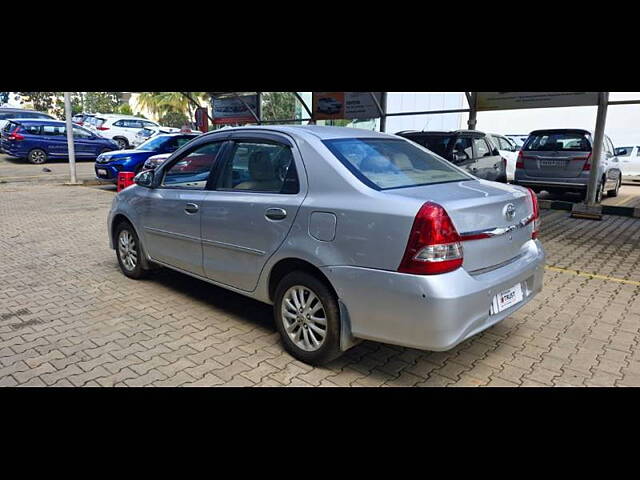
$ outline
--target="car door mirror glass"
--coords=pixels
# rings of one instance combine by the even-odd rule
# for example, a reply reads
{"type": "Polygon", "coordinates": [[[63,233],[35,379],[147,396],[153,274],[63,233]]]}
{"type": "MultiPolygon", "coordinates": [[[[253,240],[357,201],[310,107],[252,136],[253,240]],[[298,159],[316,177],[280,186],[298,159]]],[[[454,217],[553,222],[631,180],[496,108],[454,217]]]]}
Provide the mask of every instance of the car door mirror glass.
{"type": "Polygon", "coordinates": [[[150,188],[152,186],[153,182],[154,175],[153,171],[146,170],[141,172],[134,177],[134,182],[138,185],[144,187],[150,188]]]}

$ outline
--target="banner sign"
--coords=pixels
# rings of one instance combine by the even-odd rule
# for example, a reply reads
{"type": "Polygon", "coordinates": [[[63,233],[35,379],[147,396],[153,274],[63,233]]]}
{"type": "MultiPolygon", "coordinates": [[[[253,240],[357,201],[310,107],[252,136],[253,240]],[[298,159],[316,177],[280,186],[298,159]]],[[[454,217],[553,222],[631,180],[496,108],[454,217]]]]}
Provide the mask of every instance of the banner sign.
{"type": "Polygon", "coordinates": [[[541,108],[598,105],[598,92],[477,92],[477,100],[476,107],[478,111],[501,110],[529,108],[541,108]]]}
{"type": "MultiPolygon", "coordinates": [[[[338,119],[366,119],[379,117],[380,113],[373,98],[369,92],[313,92],[312,103],[312,109],[315,119],[319,120],[338,119]]],[[[381,92],[373,92],[379,103],[381,100],[381,92]]]]}
{"type": "MultiPolygon", "coordinates": [[[[215,124],[230,124],[256,122],[255,118],[239,98],[233,97],[224,97],[222,98],[213,98],[213,120],[215,124]]],[[[257,95],[248,95],[240,97],[255,113],[257,110],[257,95]]]]}

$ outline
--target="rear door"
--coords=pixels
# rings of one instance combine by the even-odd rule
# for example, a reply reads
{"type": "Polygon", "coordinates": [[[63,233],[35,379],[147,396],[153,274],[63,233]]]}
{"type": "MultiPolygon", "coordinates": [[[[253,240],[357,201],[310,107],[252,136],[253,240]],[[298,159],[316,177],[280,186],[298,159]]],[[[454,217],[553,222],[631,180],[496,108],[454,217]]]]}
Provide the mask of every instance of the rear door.
{"type": "Polygon", "coordinates": [[[92,140],[93,136],[89,131],[78,126],[73,126],[74,147],[76,155],[84,157],[95,157],[98,153],[96,151],[98,143],[96,141],[92,140]]]}
{"type": "Polygon", "coordinates": [[[263,267],[270,256],[274,254],[287,237],[306,192],[306,182],[301,158],[293,143],[284,135],[259,133],[246,135],[235,134],[223,161],[219,163],[215,189],[207,193],[202,210],[202,235],[205,275],[213,280],[246,291],[254,290],[263,267]]]}
{"type": "Polygon", "coordinates": [[[51,156],[68,156],[68,147],[66,135],[66,127],[63,125],[42,125],[41,138],[42,141],[38,148],[42,148],[51,156]]]}
{"type": "Polygon", "coordinates": [[[503,173],[503,162],[496,147],[484,137],[473,136],[473,149],[476,172],[476,176],[487,180],[496,181],[503,173]]]}
{"type": "Polygon", "coordinates": [[[522,157],[526,174],[533,177],[566,178],[574,178],[580,175],[591,153],[591,138],[589,132],[575,131],[545,131],[535,133],[530,135],[522,149],[522,157]]]}

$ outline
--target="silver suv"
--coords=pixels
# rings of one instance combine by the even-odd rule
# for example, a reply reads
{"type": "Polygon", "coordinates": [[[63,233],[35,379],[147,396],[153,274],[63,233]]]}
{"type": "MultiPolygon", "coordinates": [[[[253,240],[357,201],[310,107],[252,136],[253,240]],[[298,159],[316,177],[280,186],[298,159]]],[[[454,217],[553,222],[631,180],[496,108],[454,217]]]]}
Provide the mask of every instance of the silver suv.
{"type": "Polygon", "coordinates": [[[446,350],[507,317],[531,300],[542,287],[544,252],[537,238],[539,217],[536,197],[529,189],[478,179],[415,143],[396,136],[349,128],[310,126],[239,127],[202,135],[179,149],[154,170],[136,175],[136,184],[121,191],[115,198],[108,219],[109,238],[123,274],[137,279],[159,264],[274,306],[275,322],[287,350],[295,357],[312,365],[330,361],[361,338],[430,350],[446,350]]]}
{"type": "MultiPolygon", "coordinates": [[[[592,163],[592,152],[593,136],[590,131],[579,129],[550,129],[531,132],[518,154],[514,183],[531,188],[537,192],[543,190],[554,193],[576,192],[586,195],[592,163]]],[[[621,171],[619,159],[615,155],[614,147],[609,137],[605,135],[598,175],[597,201],[600,201],[604,193],[611,197],[617,196],[621,183],[621,171]]]]}

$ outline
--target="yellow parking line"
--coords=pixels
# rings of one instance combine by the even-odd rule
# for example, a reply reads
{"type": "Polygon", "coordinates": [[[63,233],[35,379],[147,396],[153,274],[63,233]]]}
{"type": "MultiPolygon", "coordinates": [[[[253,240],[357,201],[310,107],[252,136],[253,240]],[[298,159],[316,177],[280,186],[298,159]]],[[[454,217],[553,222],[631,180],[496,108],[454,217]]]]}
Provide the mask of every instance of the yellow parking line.
{"type": "Polygon", "coordinates": [[[640,286],[640,281],[627,280],[614,277],[612,277],[574,270],[567,269],[559,267],[545,266],[545,269],[548,270],[562,273],[566,273],[589,278],[593,278],[611,281],[620,283],[633,285],[640,286]]]}

